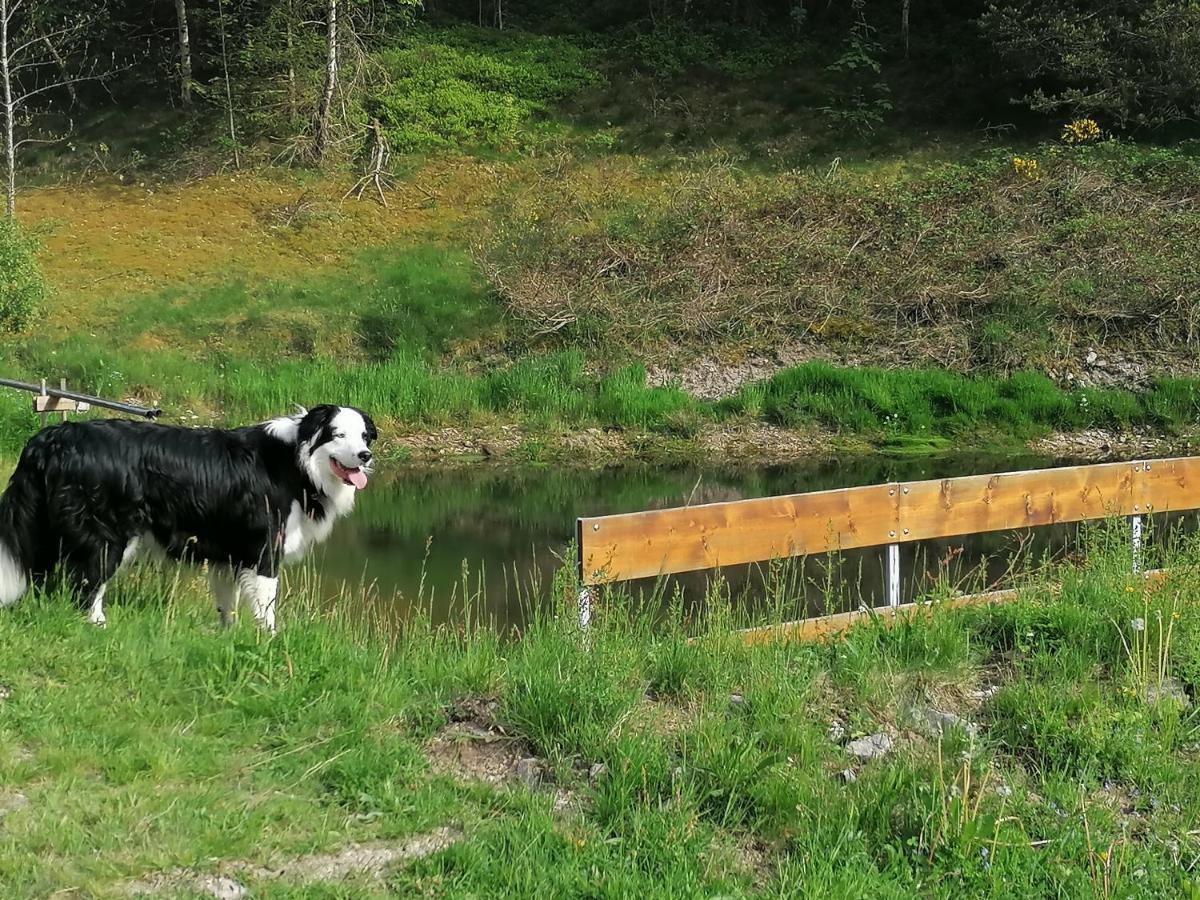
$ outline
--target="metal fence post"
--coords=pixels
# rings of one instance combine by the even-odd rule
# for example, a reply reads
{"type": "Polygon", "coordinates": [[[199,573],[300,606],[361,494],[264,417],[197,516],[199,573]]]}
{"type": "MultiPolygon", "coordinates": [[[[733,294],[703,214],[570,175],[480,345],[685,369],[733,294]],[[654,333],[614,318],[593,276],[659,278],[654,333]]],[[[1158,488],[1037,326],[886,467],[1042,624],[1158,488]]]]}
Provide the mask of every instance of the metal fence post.
{"type": "Polygon", "coordinates": [[[1137,575],[1142,573],[1143,565],[1143,521],[1142,516],[1136,515],[1129,518],[1131,533],[1131,565],[1133,574],[1137,575]]]}
{"type": "Polygon", "coordinates": [[[588,586],[583,586],[578,593],[578,619],[579,627],[582,631],[586,631],[590,628],[591,614],[591,595],[588,586]]]}
{"type": "Polygon", "coordinates": [[[887,548],[886,563],[886,593],[888,605],[894,609],[900,606],[900,575],[899,544],[888,544],[887,548]]]}

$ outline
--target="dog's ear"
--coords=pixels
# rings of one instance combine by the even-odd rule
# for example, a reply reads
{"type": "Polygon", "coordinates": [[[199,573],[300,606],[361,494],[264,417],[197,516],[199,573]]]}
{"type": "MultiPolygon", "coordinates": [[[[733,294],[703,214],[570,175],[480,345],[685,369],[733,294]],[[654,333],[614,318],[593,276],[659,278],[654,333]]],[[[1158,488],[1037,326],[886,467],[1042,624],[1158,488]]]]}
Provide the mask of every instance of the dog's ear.
{"type": "Polygon", "coordinates": [[[365,438],[368,445],[374,442],[378,436],[377,428],[372,418],[367,414],[361,410],[357,410],[363,419],[366,431],[365,438]]]}
{"type": "Polygon", "coordinates": [[[332,405],[319,405],[307,411],[299,423],[297,438],[297,443],[302,447],[307,445],[314,447],[329,440],[331,436],[329,427],[339,408],[332,405]]]}

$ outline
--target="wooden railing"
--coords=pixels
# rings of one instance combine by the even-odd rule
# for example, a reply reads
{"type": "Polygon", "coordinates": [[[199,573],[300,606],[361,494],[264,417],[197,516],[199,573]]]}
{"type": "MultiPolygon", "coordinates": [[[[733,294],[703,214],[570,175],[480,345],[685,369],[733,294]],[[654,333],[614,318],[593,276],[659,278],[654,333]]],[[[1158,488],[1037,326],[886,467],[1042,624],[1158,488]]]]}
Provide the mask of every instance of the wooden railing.
{"type": "Polygon", "coordinates": [[[900,608],[899,544],[928,539],[1118,517],[1130,520],[1133,568],[1140,569],[1143,515],[1200,509],[1200,457],[1101,464],[875,485],[756,499],[577,519],[580,585],[579,610],[581,626],[587,628],[591,617],[591,587],[602,584],[866,547],[886,546],[887,602],[893,613],[900,608]]]}

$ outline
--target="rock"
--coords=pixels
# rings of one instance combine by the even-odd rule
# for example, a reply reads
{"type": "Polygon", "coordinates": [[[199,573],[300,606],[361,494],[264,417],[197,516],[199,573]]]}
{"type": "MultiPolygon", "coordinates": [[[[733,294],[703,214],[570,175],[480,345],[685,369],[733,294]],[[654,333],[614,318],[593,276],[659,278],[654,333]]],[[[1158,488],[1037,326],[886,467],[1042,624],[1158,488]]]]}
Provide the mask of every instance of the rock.
{"type": "Polygon", "coordinates": [[[730,703],[734,706],[741,706],[744,704],[745,700],[743,695],[739,693],[733,693],[730,697],[730,703]]]}
{"type": "Polygon", "coordinates": [[[0,684],[0,702],[3,702],[11,698],[12,694],[12,689],[8,685],[0,684]]]}
{"type": "Polygon", "coordinates": [[[233,879],[222,876],[208,876],[198,879],[196,886],[198,892],[209,895],[217,900],[242,900],[250,895],[246,887],[233,879]]]}
{"type": "Polygon", "coordinates": [[[974,724],[953,713],[942,711],[932,707],[914,708],[912,714],[914,728],[920,733],[931,738],[938,738],[953,730],[960,729],[970,737],[976,737],[978,733],[978,727],[974,724]]]}
{"type": "Polygon", "coordinates": [[[599,762],[592,765],[589,770],[589,779],[591,782],[595,782],[607,775],[609,771],[609,767],[605,764],[599,762]]]}
{"type": "Polygon", "coordinates": [[[857,775],[853,769],[848,768],[843,770],[839,773],[839,776],[844,783],[854,783],[857,779],[857,775]]]}
{"type": "Polygon", "coordinates": [[[829,740],[833,743],[841,743],[845,736],[845,728],[840,721],[835,720],[829,724],[828,733],[829,740]]]}
{"type": "Polygon", "coordinates": [[[531,788],[537,787],[542,782],[542,771],[543,769],[541,761],[535,757],[527,757],[518,761],[516,768],[516,777],[531,788]]]}
{"type": "Polygon", "coordinates": [[[981,702],[986,702],[993,698],[1000,690],[1000,685],[991,685],[970,692],[969,696],[974,700],[981,702]]]}
{"type": "Polygon", "coordinates": [[[846,747],[847,752],[854,757],[864,760],[876,759],[885,756],[892,750],[893,742],[892,738],[886,734],[879,733],[852,740],[846,747]]]}
{"type": "Polygon", "coordinates": [[[18,810],[28,807],[30,802],[28,798],[25,794],[18,792],[0,793],[0,823],[9,814],[18,810]]]}
{"type": "Polygon", "coordinates": [[[1090,366],[1095,364],[1098,358],[1098,354],[1094,351],[1088,351],[1086,358],[1086,364],[1090,366]]]}
{"type": "Polygon", "coordinates": [[[1146,702],[1152,706],[1164,700],[1171,700],[1186,708],[1191,707],[1191,701],[1183,684],[1176,678],[1169,676],[1162,680],[1162,684],[1151,684],[1146,687],[1145,696],[1146,702]]]}

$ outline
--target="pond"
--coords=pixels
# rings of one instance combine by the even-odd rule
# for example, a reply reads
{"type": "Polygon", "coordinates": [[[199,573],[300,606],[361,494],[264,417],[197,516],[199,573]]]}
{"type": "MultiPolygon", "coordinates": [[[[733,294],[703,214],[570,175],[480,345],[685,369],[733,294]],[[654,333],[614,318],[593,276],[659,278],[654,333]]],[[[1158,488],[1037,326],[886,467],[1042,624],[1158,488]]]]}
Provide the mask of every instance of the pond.
{"type": "MultiPolygon", "coordinates": [[[[460,618],[467,595],[472,609],[499,626],[519,625],[530,603],[547,603],[550,582],[573,538],[575,517],[819,490],[898,480],[914,480],[1045,467],[1072,463],[1043,457],[965,453],[935,458],[850,457],[763,467],[632,467],[597,470],[504,468],[485,465],[470,469],[381,471],[359,498],[355,512],[340,524],[315,558],[323,587],[331,596],[344,586],[350,596],[367,587],[385,618],[401,621],[418,605],[430,609],[436,622],[460,618]]],[[[1015,558],[1027,563],[1070,550],[1078,530],[1070,525],[1023,532],[1001,532],[901,546],[904,601],[939,584],[978,591],[1005,581],[1015,558]]],[[[726,569],[721,574],[725,588],[747,611],[762,603],[767,579],[785,579],[791,616],[880,604],[883,593],[883,548],[846,552],[837,559],[810,558],[781,569],[767,565],[726,569]]],[[[669,580],[655,595],[653,583],[634,583],[631,588],[659,604],[678,587],[685,606],[701,605],[713,573],[698,573],[669,580]]]]}

